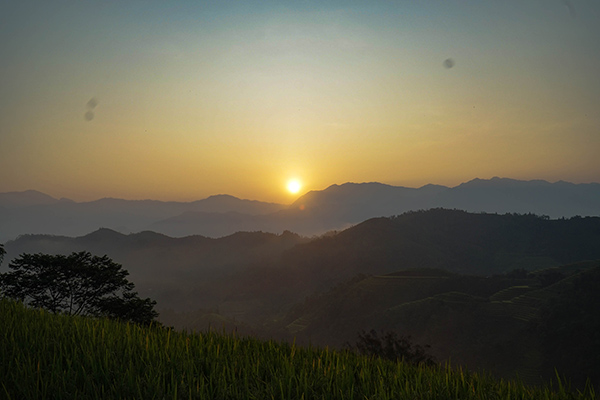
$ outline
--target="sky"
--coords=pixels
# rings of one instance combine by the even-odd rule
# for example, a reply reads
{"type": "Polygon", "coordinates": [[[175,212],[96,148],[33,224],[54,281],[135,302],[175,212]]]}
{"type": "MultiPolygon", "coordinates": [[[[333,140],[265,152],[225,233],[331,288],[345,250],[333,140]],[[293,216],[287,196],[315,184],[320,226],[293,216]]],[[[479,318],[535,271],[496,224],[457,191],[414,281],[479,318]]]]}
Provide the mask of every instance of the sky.
{"type": "Polygon", "coordinates": [[[189,201],[219,194],[288,204],[304,192],[347,182],[378,182],[415,188],[430,183],[452,186],[477,178],[501,177],[582,183],[600,181],[600,2],[596,0],[258,1],[92,1],[8,1],[0,3],[0,192],[34,190],[83,202],[104,197],[189,201]],[[290,194],[285,188],[290,178],[301,182],[300,193],[290,194]]]}

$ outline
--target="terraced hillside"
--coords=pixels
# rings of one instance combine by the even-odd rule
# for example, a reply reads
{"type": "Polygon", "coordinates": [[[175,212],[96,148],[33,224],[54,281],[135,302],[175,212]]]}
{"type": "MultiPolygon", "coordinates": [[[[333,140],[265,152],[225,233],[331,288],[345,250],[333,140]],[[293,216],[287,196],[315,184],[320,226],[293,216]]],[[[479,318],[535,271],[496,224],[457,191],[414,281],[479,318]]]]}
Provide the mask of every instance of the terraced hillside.
{"type": "Polygon", "coordinates": [[[505,275],[486,278],[445,274],[445,276],[392,274],[384,276],[363,277],[316,298],[307,300],[302,308],[289,315],[288,332],[301,342],[335,341],[338,346],[356,341],[358,332],[371,330],[394,331],[411,337],[416,344],[431,345],[430,352],[439,360],[446,360],[475,369],[483,369],[506,378],[518,377],[531,384],[538,384],[549,379],[544,345],[543,334],[538,328],[545,320],[548,307],[563,301],[573,284],[589,271],[600,270],[600,262],[585,262],[531,273],[524,277],[511,278],[505,275]],[[563,277],[555,283],[544,286],[550,274],[563,277]]]}

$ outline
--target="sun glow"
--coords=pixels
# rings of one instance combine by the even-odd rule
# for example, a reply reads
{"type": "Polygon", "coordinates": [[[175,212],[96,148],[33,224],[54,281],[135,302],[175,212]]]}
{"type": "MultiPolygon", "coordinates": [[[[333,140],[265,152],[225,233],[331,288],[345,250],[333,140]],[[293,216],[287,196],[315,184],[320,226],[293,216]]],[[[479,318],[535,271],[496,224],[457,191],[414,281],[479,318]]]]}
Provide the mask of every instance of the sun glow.
{"type": "Polygon", "coordinates": [[[292,179],[288,181],[287,185],[287,189],[290,193],[295,194],[299,192],[302,186],[300,182],[296,179],[292,179]]]}

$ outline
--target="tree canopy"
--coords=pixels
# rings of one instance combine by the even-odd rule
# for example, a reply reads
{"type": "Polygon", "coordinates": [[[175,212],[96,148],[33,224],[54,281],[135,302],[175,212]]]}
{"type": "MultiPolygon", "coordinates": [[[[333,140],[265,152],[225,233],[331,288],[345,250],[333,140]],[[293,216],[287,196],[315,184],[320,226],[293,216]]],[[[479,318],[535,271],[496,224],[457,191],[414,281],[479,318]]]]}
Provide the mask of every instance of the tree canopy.
{"type": "Polygon", "coordinates": [[[126,279],[128,272],[105,255],[101,257],[92,255],[88,252],[78,252],[70,255],[24,254],[9,263],[10,272],[0,274],[0,288],[2,295],[22,301],[30,306],[43,308],[53,313],[62,313],[72,315],[82,315],[118,319],[145,324],[152,322],[158,315],[154,310],[155,300],[139,298],[137,292],[133,291],[135,285],[126,279]]]}

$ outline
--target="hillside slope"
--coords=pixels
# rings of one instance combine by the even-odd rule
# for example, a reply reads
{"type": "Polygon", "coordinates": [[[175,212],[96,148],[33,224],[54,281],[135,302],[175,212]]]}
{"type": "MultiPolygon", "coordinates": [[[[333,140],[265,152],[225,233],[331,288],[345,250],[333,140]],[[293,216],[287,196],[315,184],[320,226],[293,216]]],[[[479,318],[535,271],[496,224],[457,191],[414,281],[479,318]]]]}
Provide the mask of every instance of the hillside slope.
{"type": "Polygon", "coordinates": [[[593,217],[552,220],[534,215],[494,214],[475,214],[456,210],[432,209],[427,211],[409,212],[396,217],[371,219],[336,234],[320,238],[291,248],[283,254],[283,263],[298,274],[297,281],[341,282],[359,273],[381,275],[408,268],[436,268],[459,273],[485,276],[520,268],[539,269],[585,260],[600,259],[600,217],[593,217]]]}
{"type": "Polygon", "coordinates": [[[528,383],[535,384],[552,379],[556,369],[582,388],[587,377],[600,384],[600,342],[594,332],[600,331],[600,321],[597,315],[600,304],[597,287],[600,280],[600,261],[590,261],[548,269],[528,274],[522,272],[485,278],[441,273],[432,274],[430,270],[366,277],[358,277],[324,294],[310,298],[292,310],[282,323],[289,334],[299,343],[326,343],[339,347],[355,341],[359,332],[372,330],[394,331],[412,337],[416,343],[432,345],[430,351],[438,360],[448,360],[471,369],[482,369],[508,379],[519,377],[528,383]]]}
{"type": "Polygon", "coordinates": [[[189,334],[156,327],[148,328],[106,320],[48,314],[40,310],[30,310],[16,303],[0,299],[0,360],[2,397],[24,399],[84,398],[89,399],[124,398],[219,399],[346,399],[350,398],[389,399],[432,399],[449,398],[472,399],[577,399],[592,398],[592,392],[572,394],[563,388],[553,391],[543,388],[528,388],[519,383],[498,381],[489,377],[443,367],[418,367],[323,349],[308,348],[213,333],[189,334]]]}

